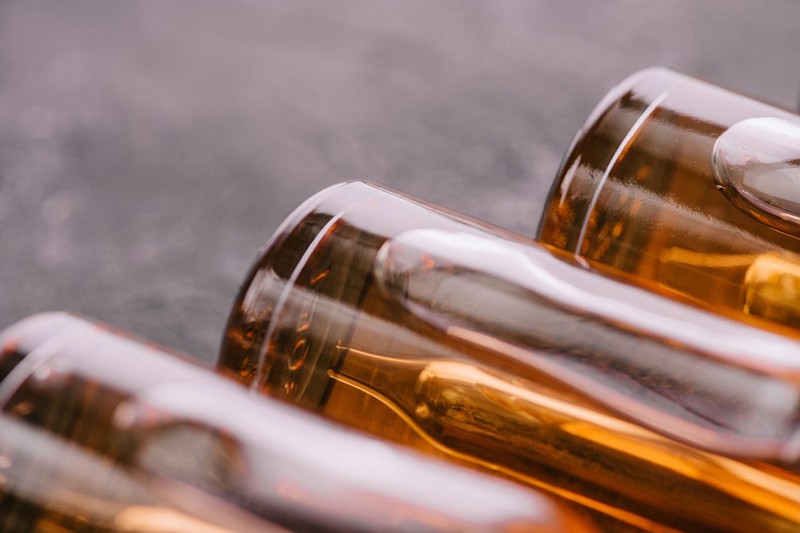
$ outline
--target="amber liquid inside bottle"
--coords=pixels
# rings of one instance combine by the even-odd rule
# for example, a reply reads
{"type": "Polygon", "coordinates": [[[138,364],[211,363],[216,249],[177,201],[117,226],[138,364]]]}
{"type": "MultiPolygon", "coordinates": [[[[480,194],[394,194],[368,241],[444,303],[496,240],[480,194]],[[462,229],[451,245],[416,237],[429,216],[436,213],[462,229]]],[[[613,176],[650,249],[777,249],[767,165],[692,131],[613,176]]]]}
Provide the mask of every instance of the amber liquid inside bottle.
{"type": "Polygon", "coordinates": [[[15,415],[2,415],[0,419],[3,484],[0,488],[0,531],[12,533],[59,533],[74,532],[119,533],[123,532],[230,533],[241,530],[286,533],[284,529],[267,523],[253,524],[237,516],[237,510],[197,493],[190,495],[206,506],[206,511],[198,513],[176,504],[175,494],[188,488],[151,479],[90,451],[70,444],[55,436],[17,419],[15,415]]]}
{"type": "Polygon", "coordinates": [[[221,355],[221,367],[256,389],[386,438],[543,489],[589,510],[607,531],[793,531],[800,527],[800,482],[792,440],[797,430],[800,397],[794,380],[800,368],[800,346],[792,341],[700,312],[572,267],[554,254],[510,234],[368,185],[353,183],[330,189],[305,203],[281,227],[251,271],[231,315],[221,355]]]}
{"type": "Polygon", "coordinates": [[[643,286],[785,334],[800,336],[800,299],[794,287],[800,283],[800,246],[799,189],[795,183],[800,177],[800,117],[664,69],[651,69],[632,76],[605,97],[577,136],[552,189],[538,232],[538,240],[572,253],[583,264],[643,286]]]}
{"type": "Polygon", "coordinates": [[[595,529],[571,511],[530,490],[412,454],[396,446],[351,432],[288,405],[252,396],[236,383],[165,352],[70,315],[54,313],[33,316],[0,333],[0,531],[12,533],[81,531],[117,533],[210,533],[363,532],[430,533],[468,531],[484,532],[593,533],[595,529]]]}

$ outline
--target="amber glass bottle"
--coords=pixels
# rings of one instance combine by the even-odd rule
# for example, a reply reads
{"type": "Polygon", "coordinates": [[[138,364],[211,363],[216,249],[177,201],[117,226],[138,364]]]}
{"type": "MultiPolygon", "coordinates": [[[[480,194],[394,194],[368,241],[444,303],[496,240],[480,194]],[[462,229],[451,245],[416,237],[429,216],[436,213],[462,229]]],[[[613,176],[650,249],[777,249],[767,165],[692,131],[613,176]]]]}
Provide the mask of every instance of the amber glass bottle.
{"type": "Polygon", "coordinates": [[[229,380],[158,349],[70,315],[53,313],[31,317],[0,333],[0,531],[7,533],[125,532],[154,533],[223,533],[424,531],[549,532],[593,531],[586,523],[548,499],[518,486],[424,458],[366,436],[355,434],[295,408],[252,395],[229,380]]]}
{"type": "Polygon", "coordinates": [[[298,404],[328,417],[424,451],[493,472],[566,498],[603,517],[605,530],[734,532],[797,531],[800,526],[800,345],[797,341],[709,314],[570,265],[556,251],[400,194],[363,183],[348,183],[323,191],[299,207],[277,231],[249,274],[233,308],[221,352],[221,367],[255,390],[298,404]]]}
{"type": "Polygon", "coordinates": [[[648,69],[632,76],[606,95],[576,137],[552,189],[538,232],[539,240],[572,253],[582,264],[615,274],[624,274],[628,280],[669,295],[677,296],[718,311],[796,336],[800,335],[800,229],[800,117],[666,69],[648,69]]]}

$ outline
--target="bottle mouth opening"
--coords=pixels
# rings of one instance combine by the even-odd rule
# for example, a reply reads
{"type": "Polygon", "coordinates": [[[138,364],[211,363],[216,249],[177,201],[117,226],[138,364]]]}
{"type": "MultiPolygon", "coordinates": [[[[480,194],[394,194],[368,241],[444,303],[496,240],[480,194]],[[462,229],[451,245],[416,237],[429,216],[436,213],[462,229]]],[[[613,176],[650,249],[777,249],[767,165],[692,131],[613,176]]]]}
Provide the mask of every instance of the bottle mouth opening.
{"type": "Polygon", "coordinates": [[[41,360],[47,359],[58,350],[65,340],[84,331],[89,323],[76,316],[63,312],[45,312],[28,317],[13,324],[0,332],[0,410],[9,396],[41,360]]]}
{"type": "Polygon", "coordinates": [[[669,88],[689,78],[664,67],[652,67],[633,74],[608,91],[598,103],[576,133],[562,159],[557,177],[552,184],[548,196],[548,207],[542,212],[537,231],[537,239],[555,245],[564,250],[580,255],[585,237],[590,232],[591,216],[601,192],[619,159],[646,119],[655,111],[666,96],[669,88]],[[595,145],[597,136],[596,129],[606,122],[605,116],[611,114],[612,118],[619,113],[620,106],[631,99],[637,101],[637,105],[625,112],[630,118],[623,121],[624,127],[619,126],[605,133],[613,150],[586,150],[586,144],[595,145]],[[585,168],[594,168],[594,172],[586,173],[585,168]]]}
{"type": "Polygon", "coordinates": [[[24,358],[27,354],[21,351],[18,343],[13,339],[9,339],[0,346],[0,383],[11,373],[24,358]]]}
{"type": "Polygon", "coordinates": [[[72,323],[75,318],[65,313],[56,312],[38,314],[18,321],[0,332],[0,385],[26,357],[30,353],[49,339],[58,336],[65,334],[70,331],[72,323]]]}
{"type": "Polygon", "coordinates": [[[238,381],[263,393],[301,404],[316,405],[324,395],[330,378],[326,372],[340,357],[342,352],[337,347],[337,340],[347,335],[354,318],[339,301],[345,292],[355,298],[351,284],[361,271],[352,267],[361,261],[357,248],[349,240],[355,230],[349,226],[359,216],[358,205],[375,200],[378,190],[374,186],[356,182],[331,187],[313,196],[294,211],[277,230],[250,271],[234,306],[220,353],[219,367],[238,381]]]}
{"type": "MultiPolygon", "coordinates": [[[[302,269],[307,257],[316,245],[315,240],[324,229],[324,223],[336,215],[336,205],[329,210],[323,209],[324,204],[342,189],[358,184],[342,183],[323,190],[304,201],[280,224],[259,253],[239,291],[227,323],[218,360],[218,368],[243,384],[255,387],[268,378],[276,359],[295,357],[294,365],[298,365],[303,352],[303,346],[297,346],[294,354],[272,354],[269,346],[275,334],[275,323],[283,314],[288,295],[294,290],[297,274],[302,269]],[[320,225],[304,224],[317,212],[320,216],[320,225]]],[[[286,393],[290,394],[295,391],[287,389],[286,393]]]]}
{"type": "Polygon", "coordinates": [[[267,252],[264,268],[253,277],[248,295],[250,301],[245,300],[240,307],[239,334],[247,347],[246,359],[240,359],[239,374],[245,376],[251,386],[269,394],[299,404],[312,406],[318,404],[329,379],[325,371],[339,355],[329,345],[331,332],[348,328],[348,318],[326,291],[326,278],[332,270],[338,271],[338,266],[326,266],[328,254],[324,242],[333,226],[339,223],[335,215],[325,223],[315,220],[310,222],[310,231],[302,227],[314,216],[313,212],[297,224],[301,231],[292,234],[267,252]]]}

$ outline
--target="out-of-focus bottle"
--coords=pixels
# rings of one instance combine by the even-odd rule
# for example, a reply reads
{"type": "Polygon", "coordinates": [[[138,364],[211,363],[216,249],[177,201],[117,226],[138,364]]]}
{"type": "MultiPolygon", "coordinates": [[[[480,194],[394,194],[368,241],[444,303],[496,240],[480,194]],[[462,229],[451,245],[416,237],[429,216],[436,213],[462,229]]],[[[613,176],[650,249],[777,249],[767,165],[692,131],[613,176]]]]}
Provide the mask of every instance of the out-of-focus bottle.
{"type": "Polygon", "coordinates": [[[553,187],[541,221],[538,240],[570,252],[585,265],[616,274],[625,273],[628,280],[669,295],[680,296],[738,318],[750,317],[759,324],[795,336],[800,334],[800,250],[800,117],[785,111],[668,70],[655,68],[636,73],[606,95],[576,137],[553,187]]]}
{"type": "Polygon", "coordinates": [[[362,183],[349,183],[325,190],[304,203],[279,228],[251,270],[236,301],[221,352],[221,367],[252,387],[353,426],[451,460],[481,468],[556,494],[604,516],[606,530],[689,531],[713,532],[796,531],[800,528],[800,345],[797,341],[709,314],[570,265],[548,248],[395,192],[362,183]]]}
{"type": "Polygon", "coordinates": [[[592,530],[585,522],[546,498],[524,488],[411,454],[387,443],[350,432],[288,405],[250,395],[245,389],[208,370],[87,321],[60,312],[33,316],[0,333],[0,531],[11,533],[117,532],[182,533],[441,531],[571,532],[592,530]]]}

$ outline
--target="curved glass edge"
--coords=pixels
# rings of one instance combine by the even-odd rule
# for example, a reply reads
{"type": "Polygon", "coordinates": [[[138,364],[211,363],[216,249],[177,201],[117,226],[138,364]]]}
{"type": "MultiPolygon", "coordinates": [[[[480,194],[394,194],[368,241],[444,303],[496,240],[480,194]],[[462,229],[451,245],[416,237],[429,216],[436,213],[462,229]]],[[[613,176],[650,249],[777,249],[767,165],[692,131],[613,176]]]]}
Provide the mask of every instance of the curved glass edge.
{"type": "MultiPolygon", "coordinates": [[[[257,253],[235,297],[225,326],[216,366],[219,370],[230,374],[232,369],[238,369],[234,372],[236,380],[248,385],[253,384],[262,350],[258,339],[259,333],[268,330],[271,316],[262,316],[256,311],[260,289],[259,276],[272,269],[275,259],[273,251],[281,248],[299,222],[312,213],[323,209],[327,201],[345,188],[361,188],[364,183],[349,181],[333,185],[315,194],[304,201],[287,216],[257,253]]],[[[284,293],[292,288],[288,285],[283,288],[284,293]]],[[[277,301],[283,301],[283,295],[279,295],[277,301]]]]}
{"type": "MultiPolygon", "coordinates": [[[[570,196],[573,175],[575,171],[574,165],[580,164],[581,155],[578,147],[602,121],[605,115],[628,94],[635,92],[647,95],[647,103],[652,104],[654,100],[664,93],[668,87],[678,82],[689,80],[692,78],[665,67],[651,67],[636,72],[617,84],[603,96],[573,137],[562,159],[559,169],[546,197],[548,199],[535,230],[535,239],[540,240],[547,227],[560,223],[556,207],[572,203],[566,199],[570,196]]],[[[560,248],[572,253],[578,253],[580,248],[580,237],[570,237],[563,243],[558,243],[560,248]]],[[[583,227],[592,209],[594,201],[587,203],[581,211],[574,214],[574,220],[583,227]]],[[[595,199],[602,185],[599,181],[590,193],[595,199]]],[[[612,158],[595,164],[604,168],[613,164],[612,158]]],[[[624,135],[630,135],[629,130],[624,135]]],[[[621,137],[620,145],[624,142],[621,137]]],[[[640,115],[637,121],[642,119],[640,115]]]]}

